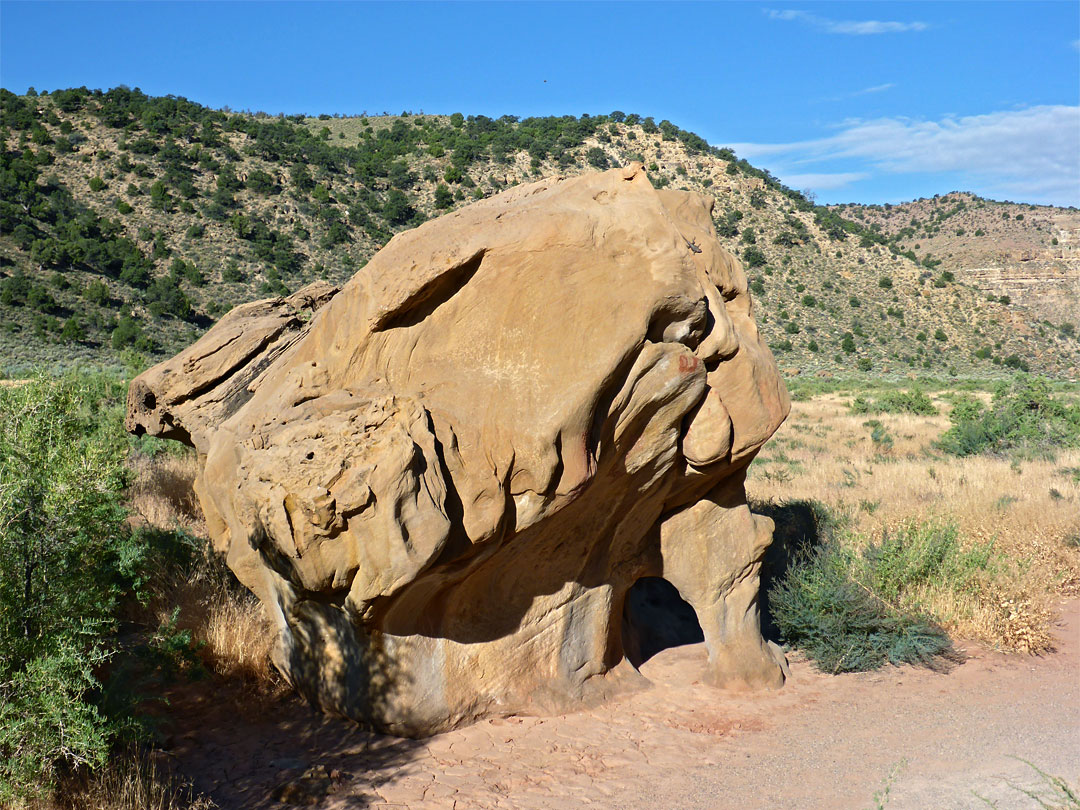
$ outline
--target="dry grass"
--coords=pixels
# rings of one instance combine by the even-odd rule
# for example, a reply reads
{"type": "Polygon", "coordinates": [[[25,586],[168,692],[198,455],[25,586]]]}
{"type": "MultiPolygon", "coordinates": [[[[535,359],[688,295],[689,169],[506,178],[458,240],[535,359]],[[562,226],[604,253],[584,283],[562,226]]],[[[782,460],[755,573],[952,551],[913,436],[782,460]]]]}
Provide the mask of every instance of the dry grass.
{"type": "MultiPolygon", "coordinates": [[[[275,692],[282,688],[282,682],[270,665],[271,630],[259,601],[235,582],[220,556],[204,540],[199,542],[197,559],[189,571],[168,573],[154,582],[152,599],[147,607],[152,621],[164,623],[176,607],[180,609],[177,629],[191,630],[195,640],[205,644],[201,652],[211,670],[223,676],[239,678],[265,692],[275,692]]],[[[206,538],[206,525],[192,487],[198,468],[194,454],[177,455],[161,451],[153,457],[137,454],[130,460],[136,477],[130,489],[132,509],[139,520],[152,527],[165,530],[182,529],[196,538],[206,538]]]]}
{"type": "Polygon", "coordinates": [[[159,764],[157,756],[133,753],[113,757],[106,767],[83,775],[62,786],[54,798],[33,807],[33,810],[214,810],[217,806],[210,798],[194,792],[191,786],[177,780],[166,768],[159,764]]]}
{"type": "Polygon", "coordinates": [[[992,542],[1002,559],[992,579],[979,593],[955,593],[944,589],[920,594],[920,604],[955,635],[980,639],[1003,649],[1037,652],[1049,647],[1054,604],[1062,596],[1080,594],[1080,482],[1073,471],[1080,468],[1080,450],[1063,451],[1053,460],[1012,460],[982,456],[958,458],[941,454],[932,444],[948,427],[948,403],[938,397],[940,416],[855,415],[847,409],[851,396],[822,395],[811,400],[793,403],[792,414],[751,467],[746,488],[752,500],[816,500],[848,518],[851,535],[847,542],[866,542],[911,521],[956,524],[966,545],[992,542]],[[872,442],[868,420],[877,418],[892,438],[891,446],[872,442]]]}
{"type": "Polygon", "coordinates": [[[129,465],[134,473],[134,479],[129,489],[131,507],[134,513],[148,525],[167,530],[180,528],[202,537],[206,536],[205,522],[192,486],[198,471],[197,459],[193,453],[176,454],[169,452],[159,452],[153,456],[136,453],[129,458],[129,465]]]}

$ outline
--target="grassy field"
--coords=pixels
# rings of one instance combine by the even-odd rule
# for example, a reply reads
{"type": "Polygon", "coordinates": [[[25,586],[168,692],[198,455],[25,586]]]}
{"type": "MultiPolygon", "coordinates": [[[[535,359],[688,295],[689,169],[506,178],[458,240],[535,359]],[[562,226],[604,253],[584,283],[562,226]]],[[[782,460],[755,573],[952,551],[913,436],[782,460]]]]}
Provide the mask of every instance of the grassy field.
{"type": "MultiPolygon", "coordinates": [[[[955,534],[958,552],[980,550],[986,562],[972,582],[925,584],[908,596],[909,605],[928,615],[955,637],[977,639],[1004,650],[1032,653],[1044,652],[1050,645],[1049,627],[1057,600],[1080,593],[1080,448],[1024,458],[1023,454],[952,456],[935,445],[948,428],[956,391],[940,390],[929,396],[937,414],[854,413],[850,404],[858,397],[873,398],[875,390],[845,393],[824,393],[793,403],[791,415],[749,469],[747,490],[753,504],[816,501],[843,525],[837,541],[853,553],[885,539],[918,531],[955,534]]],[[[991,395],[980,391],[975,396],[988,403],[991,395]]]]}

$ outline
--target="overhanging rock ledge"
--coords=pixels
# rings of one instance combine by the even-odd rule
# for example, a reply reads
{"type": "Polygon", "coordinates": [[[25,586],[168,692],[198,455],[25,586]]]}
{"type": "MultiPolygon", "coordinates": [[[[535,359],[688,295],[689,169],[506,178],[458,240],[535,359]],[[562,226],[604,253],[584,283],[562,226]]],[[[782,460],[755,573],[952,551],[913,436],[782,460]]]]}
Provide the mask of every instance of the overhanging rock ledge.
{"type": "Polygon", "coordinates": [[[782,684],[781,658],[761,637],[757,609],[759,564],[773,532],[770,520],[750,514],[743,487],[747,464],[787,415],[790,403],[773,359],[758,335],[742,267],[715,239],[710,198],[652,187],[639,164],[606,172],[519,186],[398,235],[341,289],[315,284],[290,297],[238,306],[186,351],[138,376],[129,390],[128,429],[179,440],[196,447],[202,469],[195,484],[213,541],[239,579],[260,597],[275,625],[274,662],[299,690],[324,708],[390,733],[415,737],[436,733],[489,714],[556,712],[642,682],[633,665],[636,632],[622,611],[628,590],[643,576],[665,577],[695,610],[708,648],[707,680],[727,688],[772,687],[782,684]]]}

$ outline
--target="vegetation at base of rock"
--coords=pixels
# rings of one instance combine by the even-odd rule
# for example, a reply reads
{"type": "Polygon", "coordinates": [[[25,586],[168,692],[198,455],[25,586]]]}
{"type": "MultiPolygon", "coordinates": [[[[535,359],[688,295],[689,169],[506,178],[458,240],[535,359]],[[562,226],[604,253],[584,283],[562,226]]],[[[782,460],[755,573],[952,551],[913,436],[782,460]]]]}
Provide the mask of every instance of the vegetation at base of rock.
{"type": "Polygon", "coordinates": [[[939,446],[948,453],[960,456],[983,454],[1044,455],[1050,458],[1061,449],[1080,446],[1080,403],[1069,403],[1052,397],[1050,382],[1044,378],[1021,375],[998,385],[989,407],[971,396],[957,401],[950,415],[952,426],[940,439],[939,446]]]}
{"type": "Polygon", "coordinates": [[[116,750],[105,767],[68,776],[64,779],[52,800],[44,810],[151,810],[215,810],[219,806],[206,796],[198,793],[187,781],[176,777],[140,747],[130,747],[116,750]]]}
{"type": "MultiPolygon", "coordinates": [[[[917,609],[917,590],[948,576],[940,567],[947,562],[950,570],[966,570],[972,563],[957,549],[955,528],[911,525],[857,551],[839,539],[837,519],[831,516],[818,524],[820,545],[805,548],[783,578],[771,589],[768,598],[773,618],[785,642],[805,653],[821,670],[834,673],[873,670],[887,663],[938,666],[953,656],[951,643],[946,633],[929,617],[917,609]]],[[[819,503],[814,512],[828,512],[819,503]]]]}
{"type": "MultiPolygon", "coordinates": [[[[787,511],[768,511],[761,505],[814,499],[826,504],[830,513],[843,518],[845,530],[832,534],[833,540],[855,557],[915,518],[922,524],[957,527],[956,543],[962,552],[993,549],[986,568],[952,588],[949,582],[929,582],[916,589],[917,601],[900,606],[930,618],[954,638],[973,639],[1002,650],[1036,653],[1051,649],[1051,624],[1059,599],[1075,596],[1080,588],[1080,557],[1077,553],[1080,519],[1077,509],[1080,446],[1058,449],[1056,460],[1040,454],[954,456],[941,450],[938,442],[950,426],[948,414],[954,403],[965,401],[973,392],[987,402],[993,381],[966,381],[951,389],[929,378],[918,382],[940,412],[936,415],[881,414],[870,420],[851,414],[849,406],[852,392],[871,400],[899,387],[899,383],[869,383],[865,381],[807,381],[798,388],[790,417],[748,469],[747,490],[753,509],[773,517],[777,527],[775,545],[789,550],[801,547],[800,538],[825,537],[805,521],[792,522],[787,511]]],[[[1078,402],[1076,384],[1047,383],[1055,398],[1066,404],[1078,402]]],[[[767,557],[765,582],[774,582],[783,567],[769,566],[767,557]]],[[[764,615],[769,616],[767,590],[762,594],[764,615]]]]}
{"type": "MultiPolygon", "coordinates": [[[[111,750],[146,738],[152,729],[141,707],[146,698],[158,695],[164,682],[203,673],[203,641],[194,638],[175,604],[174,581],[199,582],[207,569],[205,543],[180,530],[130,528],[128,501],[134,478],[131,460],[162,452],[163,442],[130,439],[122,427],[125,382],[114,374],[72,373],[56,378],[38,376],[23,383],[0,387],[0,805],[47,797],[60,781],[70,786],[91,774],[108,773],[111,750]]],[[[220,568],[217,588],[236,588],[224,579],[220,568]]]]}

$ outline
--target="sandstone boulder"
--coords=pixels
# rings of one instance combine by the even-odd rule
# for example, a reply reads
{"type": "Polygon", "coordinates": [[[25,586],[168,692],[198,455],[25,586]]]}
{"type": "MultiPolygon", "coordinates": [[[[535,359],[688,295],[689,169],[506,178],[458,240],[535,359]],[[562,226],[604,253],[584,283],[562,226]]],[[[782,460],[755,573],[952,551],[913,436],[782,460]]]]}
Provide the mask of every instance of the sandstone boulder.
{"type": "Polygon", "coordinates": [[[195,486],[214,542],[238,577],[262,599],[276,627],[275,663],[302,693],[321,706],[388,732],[412,736],[435,733],[488,714],[557,711],[641,680],[625,653],[635,646],[633,622],[623,620],[627,592],[642,577],[665,577],[695,611],[709,652],[708,680],[727,687],[778,686],[782,661],[759,634],[758,571],[773,525],[747,508],[743,484],[746,466],[787,414],[789,402],[772,357],[757,334],[743,270],[715,239],[709,198],[653,188],[639,165],[572,179],[552,179],[514,188],[398,235],[341,289],[310,287],[282,300],[257,302],[232,311],[187,351],[137,377],[130,388],[128,428],[193,444],[203,467],[195,486]]]}

